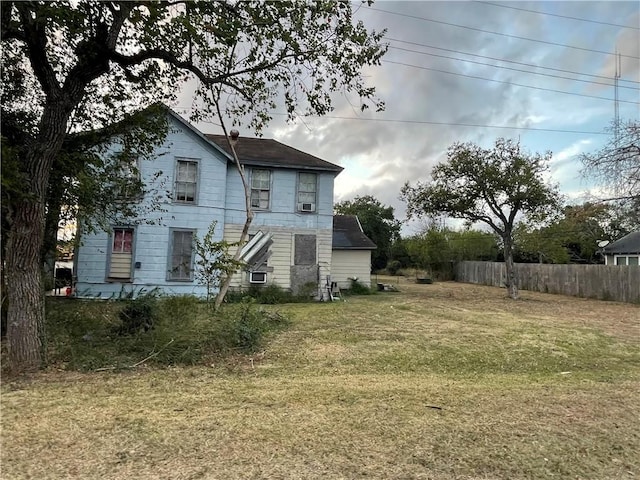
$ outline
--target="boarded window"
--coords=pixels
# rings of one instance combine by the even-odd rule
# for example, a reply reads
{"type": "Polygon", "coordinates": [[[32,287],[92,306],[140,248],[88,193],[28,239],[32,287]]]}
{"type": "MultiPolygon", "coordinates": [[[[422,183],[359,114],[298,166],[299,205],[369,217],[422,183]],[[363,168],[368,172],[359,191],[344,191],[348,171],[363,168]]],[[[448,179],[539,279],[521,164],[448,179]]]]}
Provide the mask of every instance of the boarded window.
{"type": "Polygon", "coordinates": [[[109,273],[108,278],[123,281],[129,281],[131,278],[132,252],[133,248],[133,228],[114,228],[112,239],[109,273]]]}
{"type": "Polygon", "coordinates": [[[197,187],[198,163],[197,161],[189,160],[177,160],[176,177],[175,200],[179,202],[190,203],[195,203],[196,199],[197,187]]]}
{"type": "Polygon", "coordinates": [[[191,281],[193,270],[193,239],[193,231],[180,231],[176,230],[171,232],[171,243],[168,280],[191,281]]]}
{"type": "Polygon", "coordinates": [[[314,265],[317,263],[316,258],[316,235],[296,234],[295,237],[294,265],[314,265]]]}

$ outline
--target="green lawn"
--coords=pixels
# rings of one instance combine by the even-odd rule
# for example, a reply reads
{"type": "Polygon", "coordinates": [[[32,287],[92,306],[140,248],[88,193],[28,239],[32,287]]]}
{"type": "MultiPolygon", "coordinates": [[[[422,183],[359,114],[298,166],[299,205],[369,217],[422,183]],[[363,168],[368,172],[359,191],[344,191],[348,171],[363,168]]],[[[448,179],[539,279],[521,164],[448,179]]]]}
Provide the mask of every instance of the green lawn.
{"type": "Polygon", "coordinates": [[[29,379],[3,382],[1,478],[210,479],[323,479],[327,478],[434,479],[630,479],[640,477],[640,306],[526,292],[514,303],[498,288],[450,283],[416,285],[404,280],[397,284],[401,292],[347,298],[347,302],[269,306],[291,318],[290,327],[277,333],[258,353],[217,360],[202,366],[158,368],[147,364],[121,372],[71,372],[53,368],[29,379]]]}

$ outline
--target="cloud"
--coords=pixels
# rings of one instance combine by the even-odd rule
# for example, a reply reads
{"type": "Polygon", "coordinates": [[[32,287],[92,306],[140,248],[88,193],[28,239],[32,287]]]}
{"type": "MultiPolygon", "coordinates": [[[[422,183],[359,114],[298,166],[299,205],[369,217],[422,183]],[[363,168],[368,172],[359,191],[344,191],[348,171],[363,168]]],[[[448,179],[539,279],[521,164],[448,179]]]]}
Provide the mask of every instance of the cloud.
{"type": "MultiPolygon", "coordinates": [[[[407,181],[427,180],[434,165],[446,159],[447,148],[455,142],[474,142],[489,148],[497,137],[517,138],[531,152],[557,151],[552,160],[551,177],[566,192],[581,189],[577,154],[597,147],[606,137],[590,133],[576,134],[557,132],[553,130],[600,132],[609,124],[614,112],[613,87],[576,81],[575,79],[605,81],[596,77],[566,73],[559,70],[612,77],[613,57],[589,50],[612,51],[616,46],[627,55],[640,57],[639,31],[597,23],[572,20],[551,15],[555,14],[635,26],[640,19],[638,2],[521,2],[496,6],[475,2],[395,2],[379,1],[371,7],[361,6],[355,16],[371,29],[387,29],[386,38],[391,47],[381,66],[366,69],[365,74],[387,106],[384,112],[359,111],[357,99],[336,98],[334,112],[324,118],[308,118],[287,126],[282,116],[277,116],[263,134],[346,168],[335,183],[335,198],[340,201],[369,193],[394,209],[403,218],[405,206],[398,198],[401,186],[407,181]],[[535,42],[477,31],[484,30],[540,40],[535,42]],[[506,8],[510,6],[550,13],[544,15],[506,8]],[[521,127],[545,129],[550,131],[504,129],[494,127],[521,127]],[[601,96],[612,100],[594,99],[583,95],[601,96]],[[573,45],[585,50],[568,48],[561,45],[573,45]],[[521,73],[517,69],[543,74],[521,73]],[[570,92],[577,95],[559,93],[550,90],[570,92]],[[492,65],[480,65],[463,59],[492,65]],[[469,56],[462,52],[488,57],[469,56]]],[[[623,59],[623,77],[640,82],[640,60],[623,59]]],[[[638,105],[619,103],[622,118],[638,118],[638,105]]],[[[638,91],[620,89],[620,99],[638,101],[638,91]]]]}

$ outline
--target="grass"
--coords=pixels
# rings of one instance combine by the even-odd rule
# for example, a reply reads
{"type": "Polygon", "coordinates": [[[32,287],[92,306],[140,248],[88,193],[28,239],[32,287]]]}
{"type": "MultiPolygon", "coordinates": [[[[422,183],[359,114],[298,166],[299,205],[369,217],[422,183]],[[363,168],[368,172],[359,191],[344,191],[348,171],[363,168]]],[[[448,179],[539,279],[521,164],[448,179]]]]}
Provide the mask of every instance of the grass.
{"type": "Polygon", "coordinates": [[[527,292],[516,303],[506,298],[503,289],[450,283],[419,285],[401,281],[398,292],[348,298],[346,302],[277,306],[293,323],[271,339],[261,352],[206,366],[158,368],[143,367],[119,373],[51,371],[2,385],[2,478],[210,479],[288,478],[499,479],[630,479],[640,476],[640,421],[637,408],[640,380],[640,306],[527,292]]]}

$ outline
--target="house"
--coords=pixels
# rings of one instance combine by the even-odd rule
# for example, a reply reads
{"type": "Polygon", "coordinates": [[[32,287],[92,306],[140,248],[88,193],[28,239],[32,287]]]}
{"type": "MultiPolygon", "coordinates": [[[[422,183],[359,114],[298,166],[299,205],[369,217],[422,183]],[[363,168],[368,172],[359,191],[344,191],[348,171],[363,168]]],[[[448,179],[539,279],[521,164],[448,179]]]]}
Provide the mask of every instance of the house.
{"type": "Polygon", "coordinates": [[[616,241],[609,244],[602,248],[602,252],[605,258],[605,265],[639,265],[640,253],[640,231],[636,231],[625,236],[616,241]]]}
{"type": "MultiPolygon", "coordinates": [[[[169,132],[163,144],[156,149],[154,161],[142,161],[138,166],[141,178],[150,190],[167,191],[158,211],[149,211],[149,217],[113,222],[110,231],[99,231],[84,236],[75,259],[77,279],[75,292],[78,296],[107,298],[124,294],[136,296],[145,291],[156,289],[167,295],[190,294],[205,297],[207,289],[196,280],[194,239],[204,236],[212,222],[216,222],[215,240],[238,241],[246,219],[244,187],[224,136],[204,134],[168,108],[169,132]]],[[[240,137],[235,147],[251,189],[250,200],[255,215],[249,232],[251,241],[246,268],[233,276],[232,287],[246,287],[250,285],[275,284],[295,292],[314,286],[318,296],[322,296],[327,276],[331,275],[334,179],[342,171],[341,167],[285,145],[274,140],[240,137]]]]}
{"type": "Polygon", "coordinates": [[[333,220],[333,233],[331,267],[331,281],[337,283],[340,288],[349,288],[351,284],[351,279],[356,278],[361,283],[368,287],[371,283],[371,251],[377,248],[375,244],[364,233],[357,216],[351,215],[334,215],[333,220]]]}

